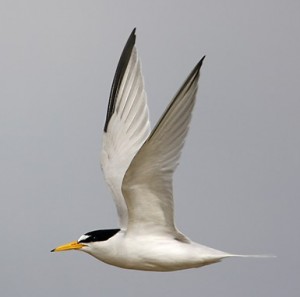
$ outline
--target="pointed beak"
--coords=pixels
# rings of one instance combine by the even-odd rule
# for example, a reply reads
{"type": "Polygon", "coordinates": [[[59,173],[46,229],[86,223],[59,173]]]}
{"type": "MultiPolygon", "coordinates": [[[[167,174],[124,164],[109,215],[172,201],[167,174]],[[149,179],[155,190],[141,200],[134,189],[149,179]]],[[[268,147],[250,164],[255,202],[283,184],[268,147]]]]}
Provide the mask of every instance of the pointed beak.
{"type": "Polygon", "coordinates": [[[77,242],[78,241],[74,241],[57,247],[55,249],[51,250],[51,252],[55,252],[71,250],[76,250],[80,249],[85,245],[77,242]]]}

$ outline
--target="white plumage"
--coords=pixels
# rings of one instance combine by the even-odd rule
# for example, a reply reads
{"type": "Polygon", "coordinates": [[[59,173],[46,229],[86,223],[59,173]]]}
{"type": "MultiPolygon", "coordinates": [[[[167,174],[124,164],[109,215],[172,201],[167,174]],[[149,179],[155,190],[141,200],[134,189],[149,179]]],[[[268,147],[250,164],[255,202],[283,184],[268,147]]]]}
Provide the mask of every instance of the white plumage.
{"type": "Polygon", "coordinates": [[[168,271],[198,267],[217,262],[226,257],[248,257],[248,256],[230,254],[201,245],[191,241],[176,228],[174,220],[172,178],[179,161],[180,156],[188,130],[195,101],[198,85],[199,73],[204,57],[200,60],[177,93],[150,134],[150,129],[147,100],[140,63],[135,45],[135,30],[133,30],[126,44],[121,56],[112,85],[104,131],[101,163],[106,181],[112,191],[120,222],[120,229],[91,231],[81,236],[78,240],[52,250],[57,251],[74,249],[86,252],[106,263],[124,268],[132,269],[158,271],[168,271]]]}
{"type": "Polygon", "coordinates": [[[144,142],[147,138],[150,132],[150,126],[147,103],[146,93],[144,89],[144,84],[140,64],[135,46],[134,46],[123,78],[120,84],[120,88],[115,99],[115,108],[114,112],[111,116],[107,129],[103,136],[103,144],[101,158],[101,163],[106,182],[111,189],[117,209],[121,228],[126,229],[128,218],[126,205],[122,191],[122,184],[124,176],[133,158],[144,142]]]}

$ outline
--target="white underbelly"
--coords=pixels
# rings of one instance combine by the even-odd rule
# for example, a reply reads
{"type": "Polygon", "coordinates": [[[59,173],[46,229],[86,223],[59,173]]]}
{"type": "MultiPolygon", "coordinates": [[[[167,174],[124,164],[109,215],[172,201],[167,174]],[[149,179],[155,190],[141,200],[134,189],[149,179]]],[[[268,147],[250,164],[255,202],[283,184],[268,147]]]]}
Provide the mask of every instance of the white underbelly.
{"type": "Polygon", "coordinates": [[[134,239],[127,239],[123,237],[108,243],[106,249],[102,246],[96,253],[90,254],[105,263],[123,268],[132,269],[154,271],[169,271],[200,267],[206,265],[218,262],[228,254],[203,246],[193,243],[183,243],[173,239],[163,238],[153,238],[149,237],[134,239]]]}

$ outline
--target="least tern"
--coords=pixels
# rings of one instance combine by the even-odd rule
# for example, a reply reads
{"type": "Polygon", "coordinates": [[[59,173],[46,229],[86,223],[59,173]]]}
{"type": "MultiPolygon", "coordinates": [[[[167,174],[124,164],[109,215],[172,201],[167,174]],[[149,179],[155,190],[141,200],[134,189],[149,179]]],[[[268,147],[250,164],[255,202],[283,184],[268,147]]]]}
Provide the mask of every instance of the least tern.
{"type": "Polygon", "coordinates": [[[200,69],[205,56],[198,62],[168,106],[160,119],[152,131],[150,129],[147,101],[143,78],[135,44],[136,37],[134,29],[129,37],[121,55],[112,84],[104,129],[101,164],[105,179],[112,192],[120,223],[120,228],[114,229],[93,231],[80,236],[78,240],[58,247],[51,251],[79,250],[85,252],[106,263],[123,268],[150,271],[171,271],[199,267],[218,262],[225,258],[232,257],[248,257],[248,255],[237,255],[224,252],[193,242],[176,228],[174,220],[172,178],[180,157],[189,126],[197,92],[200,69]]]}

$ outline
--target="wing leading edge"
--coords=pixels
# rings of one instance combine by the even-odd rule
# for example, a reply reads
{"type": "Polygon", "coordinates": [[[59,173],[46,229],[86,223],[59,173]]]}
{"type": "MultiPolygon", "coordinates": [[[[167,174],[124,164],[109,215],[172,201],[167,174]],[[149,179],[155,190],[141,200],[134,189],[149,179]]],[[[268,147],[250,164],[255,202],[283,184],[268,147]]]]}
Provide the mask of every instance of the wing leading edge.
{"type": "Polygon", "coordinates": [[[195,101],[200,70],[204,57],[203,57],[192,71],[167,108],[148,138],[134,157],[125,175],[122,186],[122,190],[125,198],[128,210],[128,220],[127,233],[148,232],[167,235],[183,237],[177,230],[174,223],[173,204],[173,193],[172,184],[173,174],[177,166],[188,130],[195,101]]]}
{"type": "Polygon", "coordinates": [[[137,151],[138,151],[150,133],[150,126],[148,113],[147,100],[140,63],[135,45],[136,38],[134,29],[129,37],[121,55],[112,84],[109,100],[106,119],[104,128],[103,143],[101,157],[101,164],[106,181],[112,191],[119,218],[121,229],[126,229],[127,223],[127,209],[121,188],[124,175],[137,151]]]}

